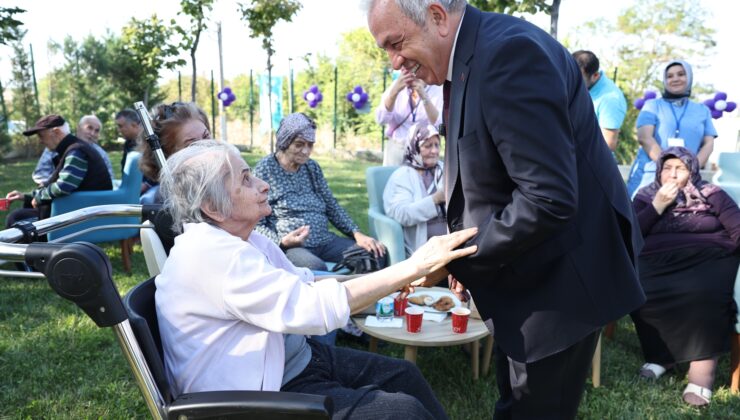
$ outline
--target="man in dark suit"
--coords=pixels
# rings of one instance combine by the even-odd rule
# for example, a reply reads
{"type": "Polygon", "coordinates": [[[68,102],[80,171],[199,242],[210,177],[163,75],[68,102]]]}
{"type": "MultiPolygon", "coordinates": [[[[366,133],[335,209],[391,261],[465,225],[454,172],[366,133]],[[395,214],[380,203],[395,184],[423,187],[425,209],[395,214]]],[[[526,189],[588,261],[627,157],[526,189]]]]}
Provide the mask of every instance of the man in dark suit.
{"type": "Polygon", "coordinates": [[[600,131],[591,100],[578,67],[567,50],[545,32],[523,20],[508,16],[482,12],[460,0],[371,0],[368,5],[368,25],[379,46],[388,52],[394,69],[405,67],[429,84],[446,84],[446,186],[448,227],[452,231],[477,225],[480,234],[470,242],[478,245],[478,253],[448,265],[453,288],[463,284],[471,291],[483,319],[490,319],[497,343],[497,382],[502,396],[496,405],[496,418],[575,418],[589,365],[601,327],[639,307],[645,299],[637,277],[636,260],[643,242],[624,185],[600,131]]]}

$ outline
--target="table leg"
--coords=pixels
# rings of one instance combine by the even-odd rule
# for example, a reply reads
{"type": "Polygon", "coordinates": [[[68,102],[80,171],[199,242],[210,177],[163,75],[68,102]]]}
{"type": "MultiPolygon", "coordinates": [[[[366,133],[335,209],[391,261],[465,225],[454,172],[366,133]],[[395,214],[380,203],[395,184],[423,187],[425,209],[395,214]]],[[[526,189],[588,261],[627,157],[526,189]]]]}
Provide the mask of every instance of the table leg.
{"type": "Polygon", "coordinates": [[[404,356],[405,360],[406,360],[412,363],[416,364],[417,352],[418,347],[416,346],[407,345],[406,347],[405,345],[405,352],[404,356]]]}
{"type": "Polygon", "coordinates": [[[482,376],[487,376],[489,372],[490,368],[492,354],[492,350],[494,342],[493,335],[488,335],[486,338],[483,351],[483,359],[481,371],[482,376]]]}
{"type": "Polygon", "coordinates": [[[473,379],[474,381],[478,380],[479,376],[479,349],[480,345],[479,340],[477,340],[471,343],[471,359],[473,379]]]}
{"type": "Polygon", "coordinates": [[[598,388],[600,386],[601,372],[601,335],[600,333],[597,343],[592,360],[592,383],[594,388],[598,388]]]}
{"type": "Polygon", "coordinates": [[[369,345],[369,352],[373,353],[377,353],[378,343],[378,339],[375,337],[371,336],[370,338],[369,345]]]}

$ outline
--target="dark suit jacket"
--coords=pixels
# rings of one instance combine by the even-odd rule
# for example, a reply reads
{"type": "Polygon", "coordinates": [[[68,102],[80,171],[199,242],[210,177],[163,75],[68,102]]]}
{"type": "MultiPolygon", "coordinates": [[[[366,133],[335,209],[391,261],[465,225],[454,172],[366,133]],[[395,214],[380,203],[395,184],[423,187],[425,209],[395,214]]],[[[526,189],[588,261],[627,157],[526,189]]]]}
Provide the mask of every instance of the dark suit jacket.
{"type": "Polygon", "coordinates": [[[455,47],[445,161],[449,228],[453,231],[477,225],[480,233],[470,242],[478,245],[478,253],[451,263],[447,269],[470,290],[483,317],[493,319],[496,341],[511,358],[530,363],[563,350],[597,329],[639,307],[646,300],[638,281],[636,262],[643,241],[622,178],[600,132],[593,105],[577,65],[568,51],[544,31],[516,17],[482,12],[468,5],[455,47]]]}

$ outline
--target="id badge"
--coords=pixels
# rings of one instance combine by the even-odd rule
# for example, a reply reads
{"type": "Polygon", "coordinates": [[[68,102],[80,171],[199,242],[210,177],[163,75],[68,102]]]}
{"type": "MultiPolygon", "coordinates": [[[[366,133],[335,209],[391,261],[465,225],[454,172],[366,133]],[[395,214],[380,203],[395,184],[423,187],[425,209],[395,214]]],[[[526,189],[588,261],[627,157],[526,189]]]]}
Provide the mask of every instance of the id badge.
{"type": "Polygon", "coordinates": [[[685,142],[683,138],[676,137],[672,137],[667,139],[668,148],[669,147],[685,147],[685,142]]]}

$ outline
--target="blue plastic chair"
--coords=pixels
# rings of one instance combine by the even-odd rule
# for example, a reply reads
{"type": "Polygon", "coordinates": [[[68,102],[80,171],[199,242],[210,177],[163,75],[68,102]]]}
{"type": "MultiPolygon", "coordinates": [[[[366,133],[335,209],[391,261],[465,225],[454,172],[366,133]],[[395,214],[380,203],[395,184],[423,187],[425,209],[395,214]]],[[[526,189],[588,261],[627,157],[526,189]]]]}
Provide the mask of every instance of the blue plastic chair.
{"type": "Polygon", "coordinates": [[[371,167],[367,169],[366,178],[369,204],[368,215],[369,233],[385,245],[388,252],[388,261],[389,265],[395,264],[406,259],[403,231],[401,225],[395,220],[385,214],[383,204],[383,192],[390,176],[399,167],[395,166],[384,166],[380,167],[371,167]]]}
{"type": "Polygon", "coordinates": [[[720,187],[730,195],[734,199],[736,203],[740,203],[740,152],[730,153],[720,153],[718,160],[718,165],[720,170],[713,177],[712,183],[720,187]]]}
{"type": "MultiPolygon", "coordinates": [[[[139,197],[143,176],[138,165],[140,154],[136,152],[128,153],[120,185],[115,190],[97,191],[83,191],[75,192],[65,197],[54,199],[51,206],[51,217],[87,207],[106,204],[139,204],[139,197]]],[[[138,235],[138,228],[113,228],[96,230],[73,237],[62,242],[73,242],[84,241],[94,243],[120,241],[124,268],[128,273],[130,269],[130,256],[132,245],[132,239],[138,235]]],[[[89,228],[117,224],[141,224],[140,218],[134,217],[112,217],[88,221],[48,233],[48,240],[52,241],[89,228]]]]}

